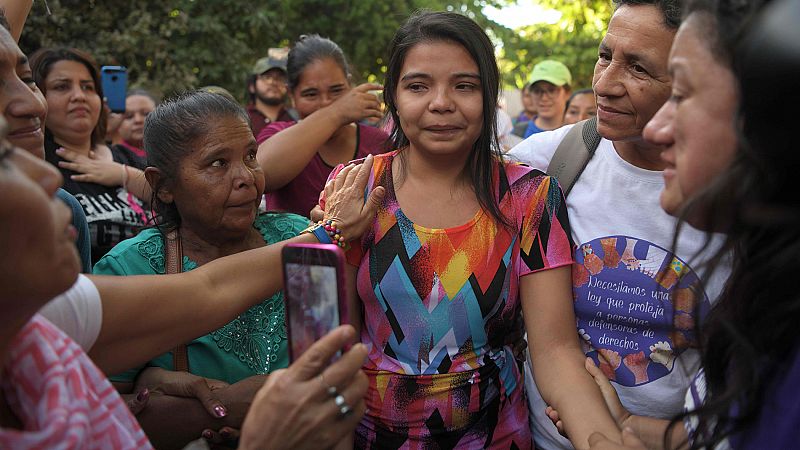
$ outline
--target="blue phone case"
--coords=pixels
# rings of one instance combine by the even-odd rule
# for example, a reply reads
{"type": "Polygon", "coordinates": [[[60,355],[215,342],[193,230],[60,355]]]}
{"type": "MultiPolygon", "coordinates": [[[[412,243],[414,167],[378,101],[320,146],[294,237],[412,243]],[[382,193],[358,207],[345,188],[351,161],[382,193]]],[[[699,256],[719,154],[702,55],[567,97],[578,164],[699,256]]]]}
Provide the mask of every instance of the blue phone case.
{"type": "Polygon", "coordinates": [[[127,68],[123,66],[103,66],[101,69],[101,78],[103,94],[111,111],[117,113],[121,113],[125,112],[125,108],[127,87],[127,68]]]}

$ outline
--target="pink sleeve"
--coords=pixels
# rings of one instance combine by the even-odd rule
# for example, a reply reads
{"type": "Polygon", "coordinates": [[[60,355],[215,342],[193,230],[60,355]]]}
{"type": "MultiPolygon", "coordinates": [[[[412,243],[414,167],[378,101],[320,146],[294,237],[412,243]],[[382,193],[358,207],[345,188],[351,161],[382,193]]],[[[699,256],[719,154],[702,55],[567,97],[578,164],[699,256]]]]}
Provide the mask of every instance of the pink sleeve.
{"type": "Polygon", "coordinates": [[[551,177],[539,176],[529,180],[530,189],[524,197],[519,199],[525,212],[520,232],[520,258],[522,262],[520,269],[520,276],[539,271],[568,265],[573,263],[573,244],[564,196],[557,182],[551,177]],[[540,182],[534,183],[535,178],[540,182]]]}

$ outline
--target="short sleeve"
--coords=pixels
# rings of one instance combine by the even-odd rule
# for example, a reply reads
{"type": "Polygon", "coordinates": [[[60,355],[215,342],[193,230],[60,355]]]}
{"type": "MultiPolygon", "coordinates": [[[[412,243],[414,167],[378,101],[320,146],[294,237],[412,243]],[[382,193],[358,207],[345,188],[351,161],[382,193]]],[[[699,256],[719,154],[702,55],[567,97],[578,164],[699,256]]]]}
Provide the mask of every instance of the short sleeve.
{"type": "Polygon", "coordinates": [[[97,275],[130,275],[123,265],[115,257],[110,255],[106,255],[99,260],[95,265],[92,272],[97,275]]]}
{"type": "Polygon", "coordinates": [[[102,324],[102,305],[99,293],[96,287],[89,278],[81,274],[78,279],[70,289],[56,297],[44,306],[39,312],[71,338],[87,353],[97,340],[102,324]]]}
{"type": "Polygon", "coordinates": [[[257,136],[256,140],[259,145],[270,138],[274,135],[290,127],[297,122],[291,121],[285,121],[283,122],[274,122],[264,127],[257,136]]]}
{"type": "MultiPolygon", "coordinates": [[[[542,270],[550,269],[572,264],[574,244],[571,237],[571,233],[564,196],[557,182],[551,177],[539,175],[533,176],[526,182],[527,186],[518,189],[521,198],[517,199],[520,203],[519,207],[523,212],[520,230],[520,258],[522,262],[520,269],[520,275],[524,275],[542,270]]],[[[531,171],[531,175],[541,172],[531,171]]]]}

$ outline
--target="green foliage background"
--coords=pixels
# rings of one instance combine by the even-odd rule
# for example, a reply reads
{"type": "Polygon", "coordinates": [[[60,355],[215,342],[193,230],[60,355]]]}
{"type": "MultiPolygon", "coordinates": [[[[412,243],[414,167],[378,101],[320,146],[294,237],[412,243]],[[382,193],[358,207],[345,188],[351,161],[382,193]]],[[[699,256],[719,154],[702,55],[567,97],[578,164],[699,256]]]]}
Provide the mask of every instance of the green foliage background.
{"type": "Polygon", "coordinates": [[[245,99],[245,79],[255,59],[265,55],[268,47],[287,46],[301,35],[315,33],[331,38],[341,46],[350,60],[357,83],[368,80],[382,82],[387,47],[395,31],[412,12],[421,8],[461,12],[476,20],[490,35],[497,45],[500,66],[506,87],[522,87],[535,62],[549,58],[560,59],[572,69],[576,87],[589,86],[597,47],[611,12],[610,0],[537,0],[541,5],[562,11],[562,19],[555,25],[539,24],[512,30],[492,21],[484,15],[483,8],[488,5],[502,8],[515,0],[270,0],[257,2],[246,0],[47,0],[53,15],[46,14],[44,2],[35,2],[20,42],[23,51],[29,54],[38,48],[59,45],[74,46],[91,52],[100,65],[121,64],[129,68],[130,87],[144,87],[163,95],[190,88],[213,84],[225,87],[241,99],[245,99]]]}

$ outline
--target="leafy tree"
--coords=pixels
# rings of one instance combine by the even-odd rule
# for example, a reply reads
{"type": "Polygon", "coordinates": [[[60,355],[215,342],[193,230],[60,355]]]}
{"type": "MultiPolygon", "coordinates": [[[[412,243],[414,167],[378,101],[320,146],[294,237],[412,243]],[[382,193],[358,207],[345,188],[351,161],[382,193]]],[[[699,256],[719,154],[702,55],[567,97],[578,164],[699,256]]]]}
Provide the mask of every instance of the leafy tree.
{"type": "Polygon", "coordinates": [[[566,2],[559,0],[537,0],[542,7],[559,10],[562,14],[561,19],[555,24],[537,24],[524,27],[505,37],[500,57],[500,66],[506,85],[521,88],[527,81],[534,65],[543,59],[557,59],[569,67],[573,76],[573,88],[590,87],[594,64],[597,58],[597,47],[604,33],[612,12],[610,0],[575,0],[566,2]]]}
{"type": "Polygon", "coordinates": [[[342,47],[350,61],[356,81],[382,81],[388,45],[394,33],[408,16],[417,9],[454,10],[467,14],[483,26],[504,36],[512,32],[486,18],[482,11],[484,4],[499,5],[499,0],[474,1],[418,0],[360,0],[356,2],[337,0],[272,0],[265,2],[253,2],[249,0],[132,0],[127,2],[95,0],[48,0],[53,15],[47,15],[43,2],[36,2],[26,25],[20,45],[28,54],[40,47],[67,45],[90,51],[100,64],[118,64],[128,66],[131,85],[145,87],[167,95],[179,90],[211,84],[222,86],[244,99],[246,77],[255,60],[264,55],[269,47],[289,45],[301,35],[316,33],[332,39],[342,47]]]}

